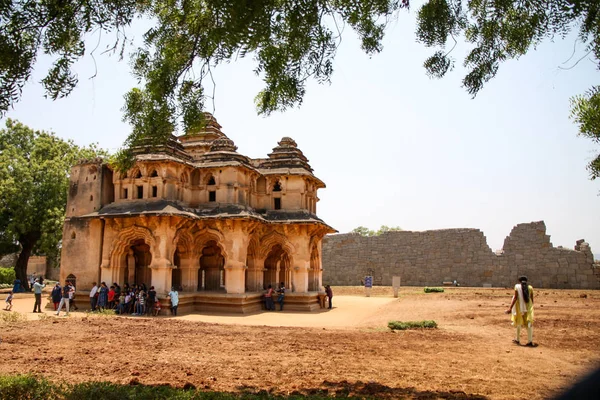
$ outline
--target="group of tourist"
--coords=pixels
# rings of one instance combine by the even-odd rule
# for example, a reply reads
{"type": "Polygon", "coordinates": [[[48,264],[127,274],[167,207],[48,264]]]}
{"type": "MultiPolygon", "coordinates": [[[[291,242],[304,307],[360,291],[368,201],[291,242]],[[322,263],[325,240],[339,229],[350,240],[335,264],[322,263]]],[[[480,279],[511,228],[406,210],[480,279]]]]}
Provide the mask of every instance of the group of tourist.
{"type": "MultiPolygon", "coordinates": [[[[280,306],[280,311],[283,311],[283,307],[285,298],[285,294],[286,290],[284,282],[281,282],[279,287],[275,291],[270,283],[268,286],[266,292],[264,295],[265,309],[269,311],[275,311],[274,296],[277,295],[277,302],[280,306]]],[[[328,299],[329,305],[328,309],[332,309],[332,302],[333,292],[330,285],[325,285],[325,292],[328,299]]]]}
{"type": "Polygon", "coordinates": [[[158,315],[162,307],[154,286],[147,287],[145,284],[133,285],[126,284],[122,287],[116,282],[109,287],[105,282],[101,282],[99,286],[95,281],[89,295],[91,311],[115,310],[116,314],[123,315],[128,314],[133,316],[152,315],[158,315]]]}

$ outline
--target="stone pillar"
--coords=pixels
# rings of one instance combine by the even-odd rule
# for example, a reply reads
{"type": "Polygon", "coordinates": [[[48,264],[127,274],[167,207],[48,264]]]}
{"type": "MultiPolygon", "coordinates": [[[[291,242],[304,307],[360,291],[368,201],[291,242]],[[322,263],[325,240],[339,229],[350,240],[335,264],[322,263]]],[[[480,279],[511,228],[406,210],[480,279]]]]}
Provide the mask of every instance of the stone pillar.
{"type": "Polygon", "coordinates": [[[226,242],[228,259],[226,259],[225,274],[225,288],[227,293],[245,293],[245,271],[247,268],[246,263],[249,240],[247,233],[242,228],[244,227],[240,224],[236,224],[229,228],[232,230],[228,233],[228,240],[226,242]]]}
{"type": "Polygon", "coordinates": [[[249,291],[254,292],[259,292],[263,290],[264,266],[264,258],[258,258],[258,257],[253,260],[253,266],[248,268],[248,279],[247,286],[249,291]]]}
{"type": "Polygon", "coordinates": [[[198,279],[199,261],[192,257],[191,256],[184,258],[180,256],[180,263],[182,286],[184,292],[193,292],[197,290],[198,286],[198,279]]]}
{"type": "Polygon", "coordinates": [[[172,268],[164,268],[152,267],[152,282],[151,286],[154,286],[156,291],[160,295],[164,295],[171,290],[172,268]]]}
{"type": "Polygon", "coordinates": [[[294,292],[303,293],[308,292],[308,271],[310,267],[310,263],[309,260],[296,260],[295,258],[294,262],[295,266],[293,267],[292,274],[292,287],[294,292]]]}
{"type": "Polygon", "coordinates": [[[305,228],[304,228],[293,238],[293,242],[296,249],[296,254],[293,255],[292,276],[292,288],[294,292],[303,293],[308,292],[308,271],[310,267],[310,239],[305,228]]]}
{"type": "Polygon", "coordinates": [[[233,261],[229,261],[225,267],[225,286],[227,293],[234,293],[238,294],[245,293],[245,271],[247,268],[244,263],[233,261]]]}
{"type": "Polygon", "coordinates": [[[129,276],[125,277],[127,282],[131,284],[134,282],[135,276],[135,261],[134,252],[130,249],[126,257],[126,264],[128,268],[128,275],[129,276]]]}

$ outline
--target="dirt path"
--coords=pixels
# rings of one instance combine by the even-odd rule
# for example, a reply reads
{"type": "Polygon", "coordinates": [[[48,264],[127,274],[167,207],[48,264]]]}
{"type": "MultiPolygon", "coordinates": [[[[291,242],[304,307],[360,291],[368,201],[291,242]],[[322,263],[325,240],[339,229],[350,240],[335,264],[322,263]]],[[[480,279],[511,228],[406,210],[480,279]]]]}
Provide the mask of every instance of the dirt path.
{"type": "MultiPolygon", "coordinates": [[[[424,294],[416,288],[402,288],[399,300],[390,296],[360,297],[361,289],[335,287],[334,310],[314,313],[273,312],[242,316],[197,315],[174,318],[154,318],[87,317],[84,313],[74,313],[69,317],[41,316],[28,312],[29,321],[1,324],[0,373],[39,373],[52,379],[72,381],[105,380],[121,383],[168,384],[217,390],[238,391],[244,389],[310,393],[323,390],[391,398],[448,398],[537,399],[548,398],[600,363],[600,292],[541,290],[536,292],[535,348],[511,345],[513,330],[504,311],[510,299],[510,290],[457,288],[440,294],[424,294]],[[385,327],[389,320],[419,320],[434,319],[440,328],[392,333],[385,327]],[[526,388],[520,383],[522,375],[530,377],[526,388]]],[[[15,310],[32,311],[33,299],[15,300],[15,310]]]]}

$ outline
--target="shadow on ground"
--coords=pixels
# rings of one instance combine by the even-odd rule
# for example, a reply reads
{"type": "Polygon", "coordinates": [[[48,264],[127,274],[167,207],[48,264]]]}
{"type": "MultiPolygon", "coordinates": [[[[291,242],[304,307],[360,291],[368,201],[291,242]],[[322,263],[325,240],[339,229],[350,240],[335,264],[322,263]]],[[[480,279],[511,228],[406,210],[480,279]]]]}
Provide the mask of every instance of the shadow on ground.
{"type": "Polygon", "coordinates": [[[403,388],[397,388],[391,387],[374,382],[365,383],[360,381],[352,383],[346,381],[336,382],[324,381],[322,388],[296,390],[288,395],[277,394],[276,389],[269,392],[252,387],[244,386],[238,388],[241,392],[266,397],[257,397],[263,398],[302,399],[328,399],[333,398],[356,399],[417,399],[421,400],[436,399],[442,399],[457,400],[461,399],[476,400],[483,400],[488,398],[482,395],[470,394],[460,391],[421,391],[411,387],[403,388]]]}

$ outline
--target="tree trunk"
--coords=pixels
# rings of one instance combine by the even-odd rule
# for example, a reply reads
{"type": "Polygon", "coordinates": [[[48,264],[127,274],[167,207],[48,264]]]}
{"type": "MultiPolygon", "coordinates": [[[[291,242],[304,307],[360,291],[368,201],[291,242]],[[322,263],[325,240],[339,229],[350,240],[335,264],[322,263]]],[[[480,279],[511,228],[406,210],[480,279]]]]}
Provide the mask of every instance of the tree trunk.
{"type": "Polygon", "coordinates": [[[19,236],[19,243],[21,244],[22,250],[18,258],[16,263],[15,270],[16,278],[20,280],[23,287],[27,292],[30,289],[29,284],[27,277],[27,269],[28,261],[30,257],[32,250],[34,246],[41,236],[38,232],[24,234],[19,236]]]}

